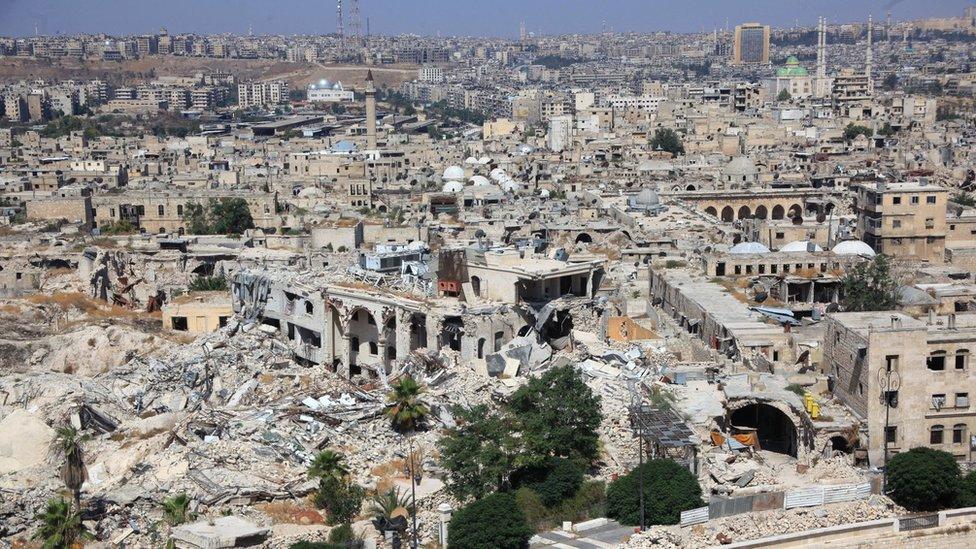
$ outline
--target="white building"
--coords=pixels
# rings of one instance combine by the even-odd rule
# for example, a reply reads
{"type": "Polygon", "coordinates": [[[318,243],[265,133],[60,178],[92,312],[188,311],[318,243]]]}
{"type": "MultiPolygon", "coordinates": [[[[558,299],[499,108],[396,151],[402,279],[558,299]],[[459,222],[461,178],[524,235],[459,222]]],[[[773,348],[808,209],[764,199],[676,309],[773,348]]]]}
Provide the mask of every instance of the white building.
{"type": "Polygon", "coordinates": [[[605,104],[616,110],[639,110],[649,112],[657,112],[660,103],[667,100],[667,97],[644,95],[615,95],[608,95],[604,100],[605,104]]]}
{"type": "Polygon", "coordinates": [[[441,67],[433,65],[425,65],[418,70],[418,78],[421,82],[430,83],[440,83],[444,81],[443,69],[441,67]]]}
{"type": "Polygon", "coordinates": [[[560,152],[568,148],[571,143],[573,134],[573,117],[570,115],[561,115],[550,118],[547,139],[547,146],[551,151],[560,152]]]}
{"type": "Polygon", "coordinates": [[[288,100],[288,84],[283,81],[273,81],[271,82],[265,82],[243,83],[238,85],[238,101],[240,108],[258,107],[281,104],[288,100]]]}
{"type": "Polygon", "coordinates": [[[307,100],[311,102],[326,102],[330,103],[354,101],[354,92],[351,90],[345,90],[341,82],[331,83],[327,80],[320,80],[319,82],[308,86],[307,91],[307,100]]]}

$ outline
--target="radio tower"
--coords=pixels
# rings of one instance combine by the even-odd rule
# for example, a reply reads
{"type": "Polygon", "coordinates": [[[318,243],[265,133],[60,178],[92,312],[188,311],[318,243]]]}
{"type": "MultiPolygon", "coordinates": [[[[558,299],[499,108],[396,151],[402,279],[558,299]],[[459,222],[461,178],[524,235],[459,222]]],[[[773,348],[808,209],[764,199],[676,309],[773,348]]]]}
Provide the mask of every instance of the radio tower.
{"type": "Polygon", "coordinates": [[[336,8],[337,22],[337,33],[340,41],[340,45],[344,47],[345,43],[344,25],[343,10],[343,0],[337,0],[336,8]]]}
{"type": "Polygon", "coordinates": [[[349,7],[348,14],[349,20],[350,34],[358,44],[362,38],[362,33],[361,20],[359,6],[359,0],[349,0],[349,7]]]}

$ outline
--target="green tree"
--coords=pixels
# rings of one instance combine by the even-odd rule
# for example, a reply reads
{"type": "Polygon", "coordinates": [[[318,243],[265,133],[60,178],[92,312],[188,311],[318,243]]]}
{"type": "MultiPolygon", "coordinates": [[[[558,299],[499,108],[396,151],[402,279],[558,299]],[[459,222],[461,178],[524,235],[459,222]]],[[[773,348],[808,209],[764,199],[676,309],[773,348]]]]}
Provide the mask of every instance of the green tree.
{"type": "Polygon", "coordinates": [[[961,479],[959,466],[952,454],[926,447],[918,447],[896,455],[889,460],[887,486],[890,497],[898,504],[913,512],[938,510],[953,507],[960,493],[960,483],[961,479]]]}
{"type": "Polygon", "coordinates": [[[341,546],[345,547],[356,541],[356,537],[350,524],[346,522],[330,530],[328,537],[328,543],[341,546]]]}
{"type": "Polygon", "coordinates": [[[956,503],[956,507],[976,507],[976,470],[973,470],[964,476],[960,485],[960,492],[956,503]]]}
{"type": "Polygon", "coordinates": [[[514,393],[506,405],[518,423],[526,453],[523,459],[527,464],[540,464],[551,456],[578,459],[588,463],[594,460],[599,454],[599,438],[597,430],[602,419],[600,400],[584,382],[579,371],[569,365],[551,369],[539,377],[533,378],[514,393]]]}
{"type": "Polygon", "coordinates": [[[392,423],[394,429],[400,432],[412,431],[424,420],[429,412],[428,407],[419,399],[424,390],[413,378],[408,376],[393,385],[392,390],[387,396],[387,400],[390,405],[386,412],[392,423]]]}
{"type": "Polygon", "coordinates": [[[117,235],[132,234],[138,231],[136,228],[130,221],[123,219],[117,221],[113,221],[106,224],[100,228],[100,233],[106,235],[117,235]]]}
{"type": "Polygon", "coordinates": [[[950,200],[958,204],[965,206],[971,207],[976,206],[976,199],[970,194],[963,191],[959,191],[952,195],[950,200]]]}
{"type": "Polygon", "coordinates": [[[43,511],[39,513],[36,519],[41,525],[31,539],[43,541],[43,549],[68,549],[79,541],[94,539],[82,522],[81,514],[77,506],[73,507],[70,502],[62,498],[48,500],[43,511]]]}
{"type": "Polygon", "coordinates": [[[777,96],[777,101],[784,102],[790,101],[793,98],[788,89],[784,88],[779,93],[777,96]]]}
{"type": "Polygon", "coordinates": [[[892,275],[890,258],[880,253],[871,260],[860,263],[851,268],[842,280],[842,303],[845,311],[881,311],[894,309],[897,305],[897,285],[892,275]]]}
{"type": "Polygon", "coordinates": [[[343,481],[348,477],[349,473],[347,466],[345,464],[345,459],[343,455],[332,450],[324,450],[316,455],[309,467],[308,474],[309,478],[328,479],[333,479],[343,481]]]}
{"type": "Polygon", "coordinates": [[[685,153],[684,147],[677,133],[673,129],[667,128],[660,128],[655,130],[655,133],[650,143],[652,150],[660,150],[668,152],[674,155],[680,155],[685,153]]]}
{"type": "Polygon", "coordinates": [[[519,549],[526,547],[532,532],[527,523],[524,515],[512,494],[506,493],[497,493],[474,501],[455,512],[448,526],[449,548],[470,549],[519,549]]]}
{"type": "Polygon", "coordinates": [[[199,276],[188,284],[188,290],[192,292],[199,291],[228,291],[228,284],[226,278],[222,276],[199,276]]]}
{"type": "MultiPolygon", "coordinates": [[[[668,459],[653,459],[643,464],[645,509],[646,523],[650,525],[661,524],[677,524],[680,520],[680,512],[703,506],[702,493],[697,478],[680,464],[668,459]]],[[[607,516],[627,525],[638,525],[640,521],[640,467],[635,469],[610,483],[607,493],[607,516]]]]}
{"type": "Polygon", "coordinates": [[[189,506],[191,501],[187,494],[183,493],[163,500],[163,511],[166,522],[172,526],[183,524],[192,518],[189,512],[189,506]]]}
{"type": "Polygon", "coordinates": [[[187,225],[187,229],[190,234],[209,234],[210,229],[207,219],[206,212],[203,205],[195,203],[188,203],[185,208],[183,218],[187,225]]]}
{"type": "Polygon", "coordinates": [[[319,488],[314,495],[313,500],[316,506],[326,511],[332,523],[337,524],[351,522],[360,511],[365,495],[363,488],[350,482],[346,479],[340,480],[333,477],[325,477],[320,480],[319,488]]]}
{"type": "Polygon", "coordinates": [[[455,497],[462,500],[469,497],[480,498],[507,485],[509,475],[515,467],[518,453],[518,440],[514,433],[514,422],[508,417],[484,405],[478,405],[467,410],[455,409],[457,427],[450,429],[439,443],[442,464],[447,471],[448,489],[455,497]]]}
{"type": "Polygon", "coordinates": [[[582,484],[584,476],[584,470],[577,464],[567,459],[552,457],[542,465],[527,466],[514,471],[511,476],[511,484],[513,488],[527,488],[537,493],[545,506],[550,507],[556,505],[572,496],[582,484]]]}
{"type": "Polygon", "coordinates": [[[884,136],[888,137],[894,135],[895,131],[889,122],[885,122],[881,129],[878,130],[878,134],[884,136]]]}
{"type": "Polygon", "coordinates": [[[241,234],[246,230],[254,227],[253,219],[246,200],[242,198],[223,198],[210,201],[212,234],[241,234]]]}
{"type": "Polygon", "coordinates": [[[88,435],[83,435],[70,424],[57,429],[53,441],[55,453],[64,461],[60,470],[60,478],[73,495],[75,506],[80,509],[80,497],[82,485],[88,480],[88,474],[83,452],[83,444],[89,439],[88,435]]]}
{"type": "Polygon", "coordinates": [[[872,138],[873,132],[869,127],[855,124],[852,122],[847,125],[844,130],[844,138],[848,141],[852,141],[859,135],[863,135],[868,138],[872,138]]]}

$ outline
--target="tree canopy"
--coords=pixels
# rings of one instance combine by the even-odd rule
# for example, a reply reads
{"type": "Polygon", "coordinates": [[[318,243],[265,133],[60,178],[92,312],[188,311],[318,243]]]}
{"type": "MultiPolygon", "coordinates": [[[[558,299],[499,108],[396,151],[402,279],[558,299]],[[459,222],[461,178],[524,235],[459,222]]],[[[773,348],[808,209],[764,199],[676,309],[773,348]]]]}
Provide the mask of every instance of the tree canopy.
{"type": "Polygon", "coordinates": [[[254,228],[254,222],[247,201],[242,198],[222,198],[220,199],[211,199],[206,206],[194,203],[187,204],[184,215],[190,234],[242,234],[245,230],[254,228]]]}
{"type": "Polygon", "coordinates": [[[913,512],[926,511],[936,511],[954,506],[961,491],[961,476],[959,466],[952,454],[926,447],[918,447],[896,455],[889,460],[887,485],[891,498],[900,505],[913,512]]]}
{"type": "Polygon", "coordinates": [[[792,100],[792,96],[788,89],[784,88],[779,93],[777,96],[777,100],[783,102],[792,100]]]}
{"type": "Polygon", "coordinates": [[[897,303],[897,285],[892,275],[890,259],[883,254],[879,254],[869,261],[859,263],[849,270],[842,280],[842,304],[845,311],[879,311],[895,309],[897,303]]]}
{"type": "Polygon", "coordinates": [[[578,459],[588,463],[599,455],[599,439],[597,431],[602,417],[599,397],[593,394],[576,369],[570,365],[551,369],[541,376],[533,378],[514,393],[509,400],[508,405],[521,430],[524,447],[526,462],[539,464],[551,456],[578,459]]]}
{"type": "Polygon", "coordinates": [[[849,141],[854,140],[859,135],[863,135],[868,138],[872,138],[873,132],[869,127],[855,124],[852,122],[847,125],[844,130],[844,138],[849,141]]]}
{"type": "Polygon", "coordinates": [[[441,464],[448,470],[448,490],[459,499],[470,497],[481,498],[494,491],[503,488],[508,481],[508,476],[515,467],[518,449],[512,420],[485,405],[479,405],[467,410],[456,410],[455,415],[458,426],[447,433],[440,441],[441,464]]]}
{"type": "Polygon", "coordinates": [[[651,140],[650,145],[653,150],[660,150],[668,152],[674,155],[680,155],[686,153],[680,138],[675,130],[668,128],[660,128],[654,131],[656,132],[651,140]]]}
{"type": "MultiPolygon", "coordinates": [[[[703,506],[702,493],[697,478],[683,466],[669,459],[653,459],[643,465],[644,482],[645,516],[646,524],[677,524],[680,520],[680,512],[703,506]]],[[[636,468],[625,475],[610,483],[607,494],[607,516],[627,525],[638,525],[640,521],[640,494],[639,490],[640,468],[636,468]]]]}
{"type": "Polygon", "coordinates": [[[496,493],[474,501],[455,512],[449,524],[448,544],[450,548],[477,549],[520,549],[526,546],[532,534],[524,515],[511,493],[496,493]]]}

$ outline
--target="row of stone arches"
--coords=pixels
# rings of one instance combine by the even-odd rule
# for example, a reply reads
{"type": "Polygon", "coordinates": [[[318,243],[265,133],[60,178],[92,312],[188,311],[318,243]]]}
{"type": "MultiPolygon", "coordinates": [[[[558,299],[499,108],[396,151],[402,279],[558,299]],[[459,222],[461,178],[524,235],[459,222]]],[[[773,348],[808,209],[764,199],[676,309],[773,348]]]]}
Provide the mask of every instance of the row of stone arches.
{"type": "Polygon", "coordinates": [[[770,211],[765,205],[759,205],[753,212],[748,205],[740,206],[737,211],[731,206],[726,206],[719,212],[716,207],[712,206],[705,207],[705,213],[718,218],[724,222],[731,222],[737,220],[749,218],[781,220],[787,218],[795,218],[802,215],[802,206],[795,203],[787,207],[779,204],[774,205],[770,211]]]}

